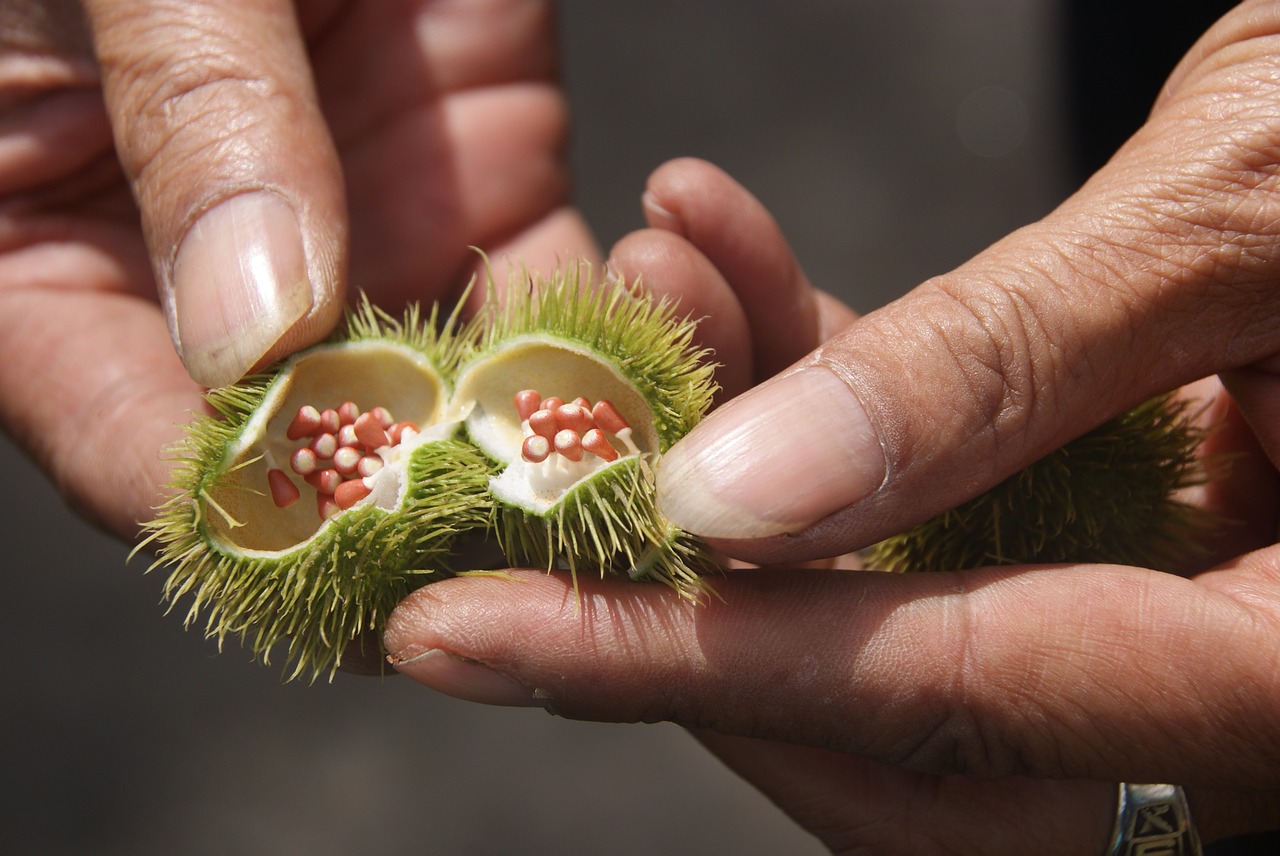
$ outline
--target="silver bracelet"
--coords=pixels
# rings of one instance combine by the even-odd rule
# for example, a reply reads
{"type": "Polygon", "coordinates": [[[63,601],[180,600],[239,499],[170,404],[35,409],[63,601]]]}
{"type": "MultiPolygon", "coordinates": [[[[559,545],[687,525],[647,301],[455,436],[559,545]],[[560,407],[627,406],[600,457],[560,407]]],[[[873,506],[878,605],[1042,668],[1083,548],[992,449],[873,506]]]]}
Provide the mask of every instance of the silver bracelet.
{"type": "Polygon", "coordinates": [[[1180,786],[1164,784],[1137,784],[1119,783],[1117,811],[1110,846],[1105,856],[1202,856],[1201,843],[1193,825],[1185,794],[1180,786]]]}

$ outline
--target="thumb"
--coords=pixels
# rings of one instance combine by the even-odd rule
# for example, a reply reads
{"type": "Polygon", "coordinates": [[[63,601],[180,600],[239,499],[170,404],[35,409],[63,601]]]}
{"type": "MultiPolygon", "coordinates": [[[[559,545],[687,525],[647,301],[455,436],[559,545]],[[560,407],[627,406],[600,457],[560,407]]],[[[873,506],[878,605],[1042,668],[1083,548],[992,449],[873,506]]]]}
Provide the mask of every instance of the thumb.
{"type": "Polygon", "coordinates": [[[719,543],[729,553],[760,562],[792,561],[844,552],[870,543],[960,504],[1066,442],[1157,393],[1227,369],[1250,365],[1280,350],[1280,303],[1273,294],[1280,267],[1280,177],[1276,152],[1280,137],[1280,10],[1271,3],[1224,20],[1209,36],[1146,126],[1082,189],[1047,218],[1008,237],[959,269],[926,283],[902,299],[863,318],[783,374],[717,411],[661,459],[658,475],[660,503],[674,523],[719,543]]]}
{"type": "Polygon", "coordinates": [[[173,341],[192,378],[208,386],[221,385],[326,335],[340,315],[346,259],[347,225],[340,165],[313,91],[307,57],[292,5],[282,0],[199,1],[177,4],[90,0],[86,4],[119,156],[132,185],[173,341]]]}

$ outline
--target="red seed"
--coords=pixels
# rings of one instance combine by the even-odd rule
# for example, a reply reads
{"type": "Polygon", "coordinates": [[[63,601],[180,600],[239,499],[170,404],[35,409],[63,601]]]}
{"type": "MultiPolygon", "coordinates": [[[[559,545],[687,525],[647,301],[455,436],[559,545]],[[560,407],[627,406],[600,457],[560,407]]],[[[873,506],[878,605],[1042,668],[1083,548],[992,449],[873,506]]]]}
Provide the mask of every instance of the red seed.
{"type": "Polygon", "coordinates": [[[552,449],[551,442],[546,438],[537,434],[526,437],[522,445],[522,456],[524,460],[533,463],[540,463],[548,457],[552,449]]]}
{"type": "Polygon", "coordinates": [[[581,443],[585,450],[608,462],[618,459],[619,453],[609,442],[602,431],[598,429],[591,429],[582,436],[581,443]]]}
{"type": "Polygon", "coordinates": [[[346,401],[340,405],[337,411],[340,425],[346,425],[353,424],[360,415],[360,411],[358,407],[354,402],[346,401]]]}
{"type": "Polygon", "coordinates": [[[291,456],[290,463],[292,470],[299,475],[304,476],[314,473],[318,466],[318,457],[315,451],[308,447],[302,447],[295,451],[291,456]]]}
{"type": "Polygon", "coordinates": [[[317,510],[319,515],[322,520],[327,520],[339,514],[342,510],[330,494],[317,493],[317,510]]]}
{"type": "Polygon", "coordinates": [[[320,494],[332,496],[338,487],[343,481],[342,475],[336,469],[326,468],[312,473],[303,479],[320,494]]]}
{"type": "Polygon", "coordinates": [[[319,430],[321,421],[320,413],[314,406],[305,405],[300,407],[287,429],[286,436],[291,442],[307,437],[312,436],[319,430]]]}
{"type": "Polygon", "coordinates": [[[318,458],[325,459],[331,459],[339,446],[337,438],[331,433],[326,432],[317,435],[310,446],[311,450],[316,454],[318,458]]]}
{"type": "Polygon", "coordinates": [[[346,424],[341,427],[336,436],[339,447],[358,445],[359,441],[353,424],[346,424]]]}
{"type": "Polygon", "coordinates": [[[397,445],[405,439],[403,435],[406,430],[409,430],[416,434],[419,430],[417,425],[410,421],[404,421],[394,424],[388,432],[390,445],[397,445]]]}
{"type": "Polygon", "coordinates": [[[521,421],[527,420],[531,414],[541,408],[541,396],[536,390],[530,389],[526,389],[516,393],[514,397],[514,405],[521,421]]]}
{"type": "Polygon", "coordinates": [[[270,468],[267,473],[268,483],[272,499],[277,507],[285,508],[291,505],[299,499],[301,493],[284,471],[277,468],[270,468]]]}
{"type": "Polygon", "coordinates": [[[375,455],[369,455],[361,458],[357,467],[357,473],[363,477],[368,477],[373,475],[382,469],[384,465],[383,459],[375,455]]]}
{"type": "Polygon", "coordinates": [[[562,398],[553,396],[547,398],[542,401],[539,409],[549,410],[553,411],[564,404],[564,400],[562,398]]]}
{"type": "Polygon", "coordinates": [[[592,411],[593,418],[600,428],[610,433],[616,434],[630,425],[609,400],[603,399],[596,403],[592,411]]]}
{"type": "Polygon", "coordinates": [[[580,434],[594,427],[592,416],[589,410],[579,405],[570,403],[561,406],[554,411],[558,426],[562,429],[570,429],[580,434]]]}
{"type": "Polygon", "coordinates": [[[350,508],[362,499],[370,494],[372,490],[361,480],[357,479],[345,482],[338,487],[334,496],[334,500],[341,509],[345,510],[350,508]]]}
{"type": "Polygon", "coordinates": [[[540,409],[529,416],[528,420],[530,428],[534,433],[552,441],[560,427],[554,412],[550,410],[540,409]]]}
{"type": "Polygon", "coordinates": [[[381,428],[388,429],[394,424],[395,420],[387,409],[378,405],[368,412],[373,415],[381,428]]]}
{"type": "Polygon", "coordinates": [[[341,426],[341,422],[336,410],[330,408],[320,412],[321,421],[320,430],[329,433],[336,433],[341,426]]]}
{"type": "Polygon", "coordinates": [[[585,408],[589,411],[591,408],[591,404],[589,399],[581,396],[575,399],[571,403],[585,408]]]}
{"type": "Polygon", "coordinates": [[[360,450],[351,446],[341,446],[335,453],[333,457],[334,469],[343,476],[348,476],[355,473],[360,461],[363,456],[360,450]]]}
{"type": "Polygon", "coordinates": [[[583,448],[580,435],[570,429],[564,429],[557,433],[553,441],[556,451],[571,461],[581,461],[583,457],[583,448]]]}
{"type": "Polygon", "coordinates": [[[390,441],[387,433],[378,422],[377,417],[371,413],[367,413],[360,416],[355,422],[353,428],[356,439],[366,448],[370,450],[389,445],[390,441]]]}

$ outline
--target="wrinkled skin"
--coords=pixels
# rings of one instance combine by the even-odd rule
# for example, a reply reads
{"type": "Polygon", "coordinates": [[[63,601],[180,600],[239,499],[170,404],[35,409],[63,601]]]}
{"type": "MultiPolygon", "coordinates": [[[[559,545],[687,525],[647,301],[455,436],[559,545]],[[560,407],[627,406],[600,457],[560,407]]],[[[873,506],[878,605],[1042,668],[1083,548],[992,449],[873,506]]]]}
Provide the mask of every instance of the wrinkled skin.
{"type": "Polygon", "coordinates": [[[487,580],[455,580],[415,593],[393,616],[386,639],[403,672],[437,689],[490,703],[542,705],[561,716],[599,720],[680,722],[838,853],[1104,853],[1118,781],[1183,783],[1204,840],[1280,826],[1280,547],[1275,546],[1278,515],[1280,286],[1280,6],[1244,4],[1202,40],[1175,73],[1148,123],[1097,176],[1053,213],[880,311],[852,321],[808,286],[768,214],[740,187],[706,163],[668,163],[651,178],[645,204],[651,228],[616,246],[612,258],[675,290],[698,288],[722,337],[736,326],[756,381],[785,369],[785,375],[715,412],[659,464],[659,489],[673,518],[743,559],[785,565],[862,547],[985,489],[1054,446],[1153,394],[1181,387],[1217,429],[1204,451],[1231,459],[1227,474],[1192,498],[1232,521],[1206,542],[1188,577],[1118,566],[1017,567],[902,577],[793,568],[735,571],[716,585],[723,599],[692,609],[648,588],[585,582],[581,609],[565,579],[531,575],[518,587],[487,580]],[[778,439],[801,412],[809,433],[778,439]]]}
{"type": "MultiPolygon", "coordinates": [[[[1207,566],[1192,578],[1122,567],[1011,568],[911,577],[789,568],[738,571],[716,584],[724,600],[690,608],[659,588],[583,580],[581,606],[560,576],[455,579],[420,590],[394,616],[386,639],[403,672],[433,687],[482,702],[542,705],[571,718],[678,721],[833,849],[841,852],[1102,853],[1118,780],[1184,783],[1205,839],[1280,824],[1279,572],[1275,353],[1280,352],[1275,155],[1280,139],[1280,9],[1251,2],[1210,33],[1177,71],[1150,122],[1105,170],[1055,213],[863,320],[809,286],[772,219],[744,190],[709,165],[682,160],[655,172],[645,198],[650,227],[615,246],[610,263],[683,301],[725,366],[720,381],[733,396],[794,364],[783,398],[862,419],[870,444],[828,433],[845,453],[818,462],[849,480],[808,481],[814,460],[795,444],[752,450],[748,468],[698,472],[698,461],[729,462],[742,425],[769,419],[778,384],[742,396],[683,443],[692,470],[660,475],[673,515],[740,557],[781,564],[855,549],[990,486],[1054,445],[1151,394],[1221,374],[1189,390],[1220,428],[1209,450],[1233,454],[1231,476],[1196,499],[1240,522],[1210,542],[1207,566]],[[739,528],[688,512],[697,486],[742,504],[739,528]],[[770,496],[803,497],[779,537],[770,496]]],[[[566,202],[563,101],[554,84],[548,6],[539,2],[301,3],[221,3],[39,3],[2,1],[0,92],[10,133],[0,145],[0,418],[79,508],[127,538],[157,499],[166,474],[158,453],[200,393],[170,344],[169,312],[190,373],[203,378],[246,370],[325,335],[351,282],[385,304],[453,295],[476,263],[466,244],[544,264],[555,254],[595,254],[588,231],[566,202]],[[296,217],[304,251],[282,240],[269,259],[309,287],[304,312],[268,315],[263,349],[232,360],[191,346],[228,317],[216,309],[231,273],[211,264],[175,274],[194,226],[219,203],[264,189],[296,217]]]]}
{"type": "MultiPolygon", "coordinates": [[[[465,284],[478,259],[468,245],[545,265],[557,255],[594,255],[594,243],[567,201],[567,172],[562,155],[567,116],[555,73],[552,12],[546,2],[303,2],[296,12],[284,2],[170,3],[4,0],[0,13],[0,99],[8,132],[0,143],[0,418],[82,512],[128,539],[157,502],[168,476],[156,452],[176,437],[175,426],[200,407],[199,390],[174,353],[157,293],[172,304],[174,255],[194,220],[221,201],[266,187],[296,210],[311,250],[307,262],[312,306],[253,363],[266,363],[325,336],[340,317],[349,282],[386,307],[447,297],[465,284]]],[[[210,264],[189,291],[217,289],[219,272],[210,264]]],[[[198,303],[189,314],[216,326],[215,308],[198,303]]],[[[195,374],[202,374],[200,354],[186,354],[195,374]]]]}

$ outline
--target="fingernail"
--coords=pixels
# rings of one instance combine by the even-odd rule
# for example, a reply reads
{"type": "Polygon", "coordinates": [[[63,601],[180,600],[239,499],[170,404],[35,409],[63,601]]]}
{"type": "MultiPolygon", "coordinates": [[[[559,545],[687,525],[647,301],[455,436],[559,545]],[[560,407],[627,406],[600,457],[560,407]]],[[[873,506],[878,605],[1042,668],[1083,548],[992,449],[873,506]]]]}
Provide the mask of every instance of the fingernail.
{"type": "Polygon", "coordinates": [[[770,381],[717,410],[659,459],[657,474],[658,501],[665,515],[680,528],[705,537],[731,539],[761,538],[800,531],[874,492],[884,480],[886,469],[885,453],[861,404],[848,386],[825,367],[809,366],[770,381]]]}
{"type": "Polygon", "coordinates": [[[307,271],[301,231],[294,210],[274,192],[256,191],[231,197],[203,214],[183,239],[174,261],[170,314],[176,347],[192,378],[209,387],[236,382],[262,358],[313,306],[313,294],[307,271]]]}
{"type": "Polygon", "coordinates": [[[668,230],[683,235],[683,222],[666,208],[660,204],[655,194],[646,190],[642,195],[641,199],[642,207],[646,215],[647,222],[651,226],[668,230]]]}
{"type": "Polygon", "coordinates": [[[478,662],[459,657],[439,649],[432,649],[400,662],[391,662],[397,671],[435,690],[460,699],[486,704],[506,706],[538,706],[544,703],[531,690],[478,662]]]}

